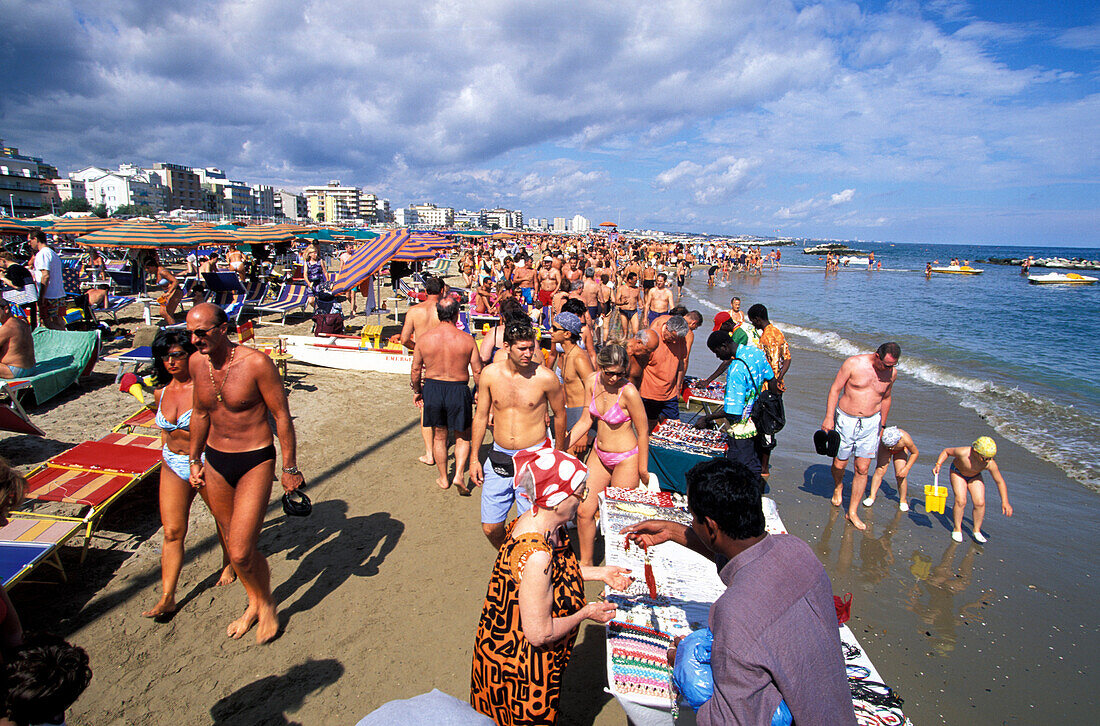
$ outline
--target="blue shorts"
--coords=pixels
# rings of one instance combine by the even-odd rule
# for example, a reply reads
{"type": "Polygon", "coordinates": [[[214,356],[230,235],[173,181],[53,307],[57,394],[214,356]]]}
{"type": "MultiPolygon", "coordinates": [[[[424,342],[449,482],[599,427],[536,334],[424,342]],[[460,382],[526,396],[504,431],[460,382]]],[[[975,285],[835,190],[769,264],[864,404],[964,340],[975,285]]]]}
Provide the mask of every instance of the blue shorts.
{"type": "MultiPolygon", "coordinates": [[[[511,464],[513,475],[505,475],[497,471],[491,459],[487,458],[482,464],[484,477],[481,500],[481,522],[488,524],[501,523],[505,521],[514,503],[517,507],[517,515],[522,514],[531,508],[531,504],[525,496],[517,496],[514,480],[514,464],[511,464]]],[[[490,456],[506,455],[509,459],[523,449],[511,450],[505,449],[494,443],[490,456]]],[[[541,441],[537,446],[529,448],[536,450],[545,447],[541,441]]]]}
{"type": "Polygon", "coordinates": [[[678,399],[675,398],[667,401],[661,401],[642,397],[642,399],[648,420],[679,419],[678,399]]]}
{"type": "Polygon", "coordinates": [[[519,288],[519,291],[528,306],[532,305],[534,301],[534,289],[525,287],[523,288],[519,288]]]}

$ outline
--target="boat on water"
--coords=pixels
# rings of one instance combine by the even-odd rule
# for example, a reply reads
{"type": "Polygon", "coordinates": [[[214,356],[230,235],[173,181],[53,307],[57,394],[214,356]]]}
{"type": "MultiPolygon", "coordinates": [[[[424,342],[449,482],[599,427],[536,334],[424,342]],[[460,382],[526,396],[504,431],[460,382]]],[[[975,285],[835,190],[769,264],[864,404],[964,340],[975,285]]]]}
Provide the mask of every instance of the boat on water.
{"type": "Polygon", "coordinates": [[[839,261],[842,266],[866,266],[870,264],[870,260],[866,257],[848,256],[843,256],[839,261]]]}
{"type": "Polygon", "coordinates": [[[1032,284],[1086,285],[1096,283],[1100,278],[1084,275],[1077,273],[1048,273],[1041,275],[1028,275],[1028,282],[1032,284]]]}
{"type": "Polygon", "coordinates": [[[286,346],[286,351],[295,361],[323,367],[347,370],[355,370],[410,375],[413,356],[402,349],[370,348],[362,347],[362,339],[357,336],[329,335],[321,336],[305,336],[285,335],[281,337],[286,346]]]}
{"type": "Polygon", "coordinates": [[[975,275],[984,273],[984,269],[975,268],[968,265],[951,265],[949,266],[931,267],[931,272],[935,273],[948,274],[975,275]]]}

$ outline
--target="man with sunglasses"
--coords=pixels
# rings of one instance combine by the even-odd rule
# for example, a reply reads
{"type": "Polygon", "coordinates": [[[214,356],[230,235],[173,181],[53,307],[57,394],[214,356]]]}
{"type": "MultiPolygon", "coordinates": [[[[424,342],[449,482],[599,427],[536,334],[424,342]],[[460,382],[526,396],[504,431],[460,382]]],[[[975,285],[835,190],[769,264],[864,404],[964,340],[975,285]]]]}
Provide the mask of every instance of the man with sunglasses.
{"type": "Polygon", "coordinates": [[[270,588],[270,572],[265,558],[256,547],[275,476],[276,454],[268,414],[274,418],[282,456],[281,483],[287,494],[304,485],[304,478],[296,466],[296,436],[282,383],[271,358],[254,349],[233,343],[228,339],[228,320],[223,309],[205,302],[189,310],[185,323],[198,352],[189,361],[194,397],[190,429],[190,482],[197,490],[206,487],[209,506],[225,539],[231,562],[248,595],[248,606],[244,614],[228,626],[226,635],[237,640],[255,625],[259,644],[269,642],[277,635],[279,624],[270,588]]]}
{"type": "Polygon", "coordinates": [[[535,331],[528,321],[515,321],[505,327],[503,340],[506,359],[483,368],[478,386],[477,405],[472,431],[469,471],[471,485],[482,484],[481,519],[484,533],[494,547],[499,549],[505,541],[505,522],[514,502],[521,515],[531,504],[524,497],[516,498],[513,456],[520,451],[553,447],[562,450],[566,440],[566,416],[562,386],[550,369],[542,365],[535,331]],[[479,458],[479,450],[488,427],[490,410],[493,416],[493,444],[484,467],[479,458]],[[554,443],[549,442],[546,430],[546,417],[549,412],[553,418],[554,443]]]}
{"type": "Polygon", "coordinates": [[[856,355],[848,358],[841,367],[829,391],[826,412],[822,427],[826,431],[836,430],[840,436],[840,445],[831,467],[834,483],[833,506],[842,506],[843,475],[849,458],[854,454],[855,459],[852,489],[847,518],[857,529],[865,530],[866,526],[858,516],[858,508],[866,488],[870,464],[876,458],[882,430],[886,424],[891,402],[892,387],[896,379],[896,367],[901,354],[900,346],[894,341],[881,344],[875,353],[856,355]]]}

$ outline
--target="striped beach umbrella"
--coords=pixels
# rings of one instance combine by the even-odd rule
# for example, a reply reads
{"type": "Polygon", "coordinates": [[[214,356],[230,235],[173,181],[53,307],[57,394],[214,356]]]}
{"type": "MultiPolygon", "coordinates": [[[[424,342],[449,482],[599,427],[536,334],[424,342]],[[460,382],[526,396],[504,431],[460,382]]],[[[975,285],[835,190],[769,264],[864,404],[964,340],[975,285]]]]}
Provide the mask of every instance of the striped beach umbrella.
{"type": "Polygon", "coordinates": [[[409,237],[407,231],[393,231],[384,234],[373,240],[364,243],[353,252],[351,257],[342,267],[338,274],[333,288],[334,292],[342,292],[352,289],[382,268],[409,237]]]}
{"type": "Polygon", "coordinates": [[[198,246],[195,242],[190,240],[179,232],[155,221],[132,220],[81,236],[76,240],[79,244],[95,247],[120,247],[140,249],[186,248],[198,246]]]}
{"type": "Polygon", "coordinates": [[[411,233],[406,230],[396,232],[403,236],[403,241],[400,247],[394,255],[392,259],[398,261],[410,262],[431,259],[437,256],[437,252],[427,242],[422,239],[418,239],[411,233]]]}
{"type": "Polygon", "coordinates": [[[48,228],[49,234],[61,234],[82,235],[122,224],[124,220],[91,216],[85,217],[62,218],[56,221],[48,228]]]}
{"type": "Polygon", "coordinates": [[[277,225],[267,226],[257,226],[243,227],[227,231],[237,239],[237,243],[257,244],[289,242],[297,236],[297,232],[285,225],[277,225]]]}
{"type": "Polygon", "coordinates": [[[190,246],[239,245],[240,239],[226,231],[207,226],[189,225],[174,230],[190,246]]]}
{"type": "Polygon", "coordinates": [[[11,217],[0,217],[0,234],[19,235],[28,235],[32,230],[38,228],[23,223],[11,217]]]}

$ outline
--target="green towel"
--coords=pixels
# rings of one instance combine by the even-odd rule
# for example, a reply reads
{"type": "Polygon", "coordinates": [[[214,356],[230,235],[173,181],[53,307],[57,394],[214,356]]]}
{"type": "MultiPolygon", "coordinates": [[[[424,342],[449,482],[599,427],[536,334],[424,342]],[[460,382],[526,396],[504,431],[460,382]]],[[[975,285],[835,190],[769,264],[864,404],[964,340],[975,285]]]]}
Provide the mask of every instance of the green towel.
{"type": "Polygon", "coordinates": [[[94,331],[59,331],[40,326],[33,333],[36,364],[33,370],[33,375],[19,379],[31,382],[37,404],[42,404],[62,392],[74,383],[98,350],[98,333],[94,331]]]}

